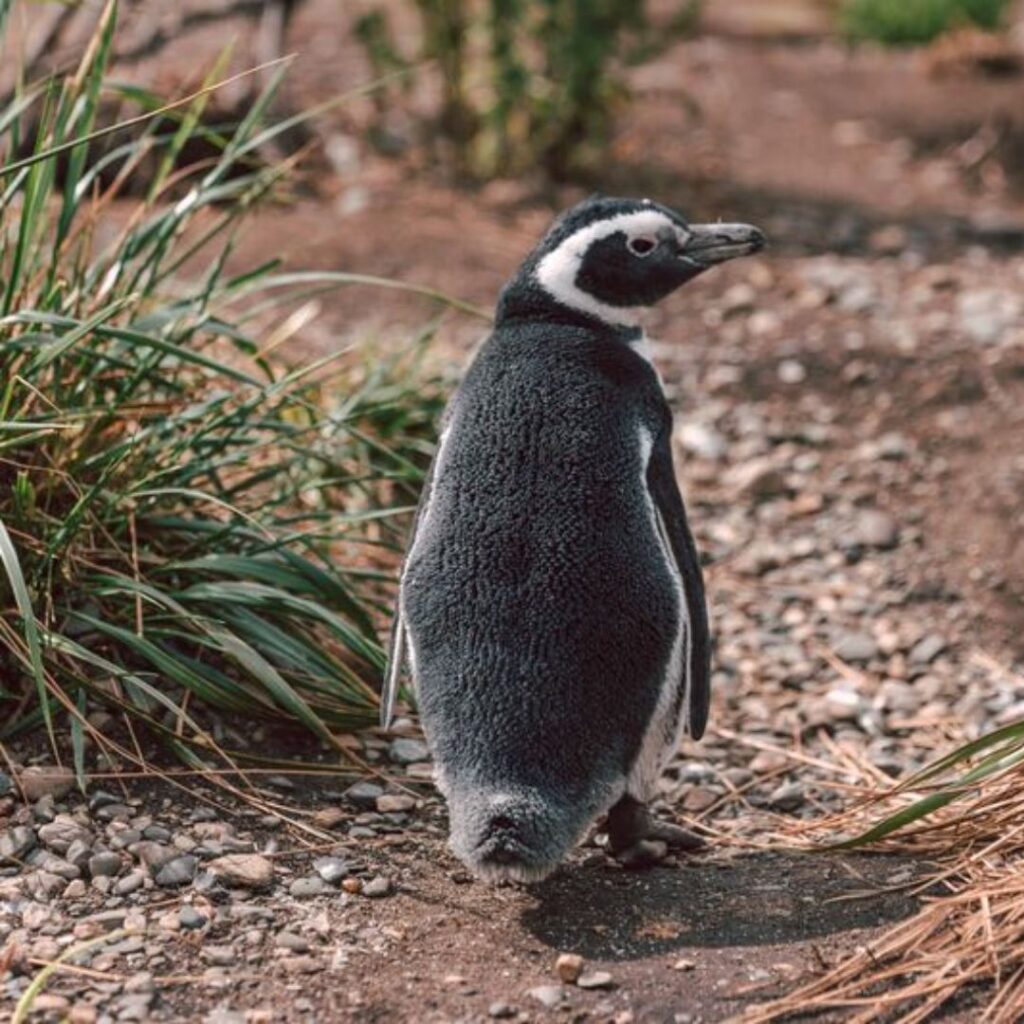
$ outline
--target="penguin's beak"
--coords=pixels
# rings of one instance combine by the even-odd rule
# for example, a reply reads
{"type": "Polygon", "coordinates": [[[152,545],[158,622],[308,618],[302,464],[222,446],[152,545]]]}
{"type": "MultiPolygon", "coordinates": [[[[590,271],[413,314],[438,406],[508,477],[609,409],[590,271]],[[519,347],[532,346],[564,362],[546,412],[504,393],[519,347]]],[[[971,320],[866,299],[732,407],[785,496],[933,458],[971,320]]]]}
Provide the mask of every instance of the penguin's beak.
{"type": "Polygon", "coordinates": [[[761,230],[751,225],[736,223],[717,223],[700,225],[688,224],[688,235],[680,246],[679,257],[697,266],[704,268],[759,251],[764,247],[766,240],[761,230]]]}

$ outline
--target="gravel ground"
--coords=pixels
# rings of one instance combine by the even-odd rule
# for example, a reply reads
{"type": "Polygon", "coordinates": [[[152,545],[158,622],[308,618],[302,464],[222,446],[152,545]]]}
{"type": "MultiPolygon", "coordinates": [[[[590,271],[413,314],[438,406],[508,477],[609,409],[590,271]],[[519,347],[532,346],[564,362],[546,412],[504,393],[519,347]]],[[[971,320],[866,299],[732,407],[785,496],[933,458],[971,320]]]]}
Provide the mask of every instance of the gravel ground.
{"type": "Polygon", "coordinates": [[[713,836],[711,852],[639,875],[622,871],[591,840],[552,881],[526,889],[491,889],[472,882],[444,850],[444,810],[430,787],[426,749],[414,734],[360,740],[382,779],[353,785],[261,776],[259,808],[203,784],[176,787],[150,780],[96,781],[85,798],[35,750],[16,750],[0,779],[0,1008],[12,1007],[39,969],[78,944],[98,940],[54,974],[35,1004],[35,1020],[96,1021],[571,1020],[715,1022],[740,1012],[744,1003],[834,959],[880,924],[911,912],[912,900],[892,892],[867,901],[830,903],[831,897],[910,882],[921,866],[881,857],[815,858],[761,848],[843,804],[853,787],[908,773],[951,744],[1023,714],[1024,680],[1012,667],[1022,657],[1019,542],[1024,496],[1020,402],[1024,392],[1024,260],[996,261],[977,250],[953,267],[886,255],[901,240],[881,236],[871,257],[782,259],[739,265],[689,288],[654,324],[655,354],[676,404],[679,469],[708,571],[717,645],[713,728],[704,743],[686,746],[663,780],[663,814],[703,825],[713,836]]]}

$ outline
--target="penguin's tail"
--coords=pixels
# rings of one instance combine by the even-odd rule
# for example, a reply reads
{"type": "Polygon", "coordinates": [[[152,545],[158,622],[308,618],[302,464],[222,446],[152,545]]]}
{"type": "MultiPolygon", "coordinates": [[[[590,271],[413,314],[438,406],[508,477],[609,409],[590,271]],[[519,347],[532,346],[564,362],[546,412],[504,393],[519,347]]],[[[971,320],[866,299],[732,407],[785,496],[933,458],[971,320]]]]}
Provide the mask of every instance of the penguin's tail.
{"type": "Polygon", "coordinates": [[[510,881],[533,882],[543,879],[556,867],[580,837],[589,822],[589,818],[570,806],[536,789],[491,790],[475,787],[448,793],[451,828],[450,846],[455,855],[479,878],[492,882],[510,881]]]}

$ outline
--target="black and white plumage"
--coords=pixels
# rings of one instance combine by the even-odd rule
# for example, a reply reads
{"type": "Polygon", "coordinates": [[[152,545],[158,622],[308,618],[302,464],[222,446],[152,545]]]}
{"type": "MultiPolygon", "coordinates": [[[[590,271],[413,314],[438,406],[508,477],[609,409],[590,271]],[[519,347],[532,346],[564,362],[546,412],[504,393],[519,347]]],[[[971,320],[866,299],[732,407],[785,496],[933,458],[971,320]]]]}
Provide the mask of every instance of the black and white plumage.
{"type": "Polygon", "coordinates": [[[667,843],[692,840],[683,830],[653,822],[645,812],[660,773],[685,730],[699,738],[706,725],[710,694],[710,643],[701,569],[674,474],[671,451],[671,414],[636,320],[640,312],[715,263],[760,249],[762,234],[748,225],[690,225],[675,212],[648,201],[596,197],[571,209],[558,220],[501,293],[495,325],[446,411],[402,573],[382,715],[389,723],[404,661],[411,669],[422,721],[451,814],[451,849],[477,874],[488,879],[536,880],[552,870],[596,818],[607,813],[612,851],[634,861],[663,857],[667,843]]]}

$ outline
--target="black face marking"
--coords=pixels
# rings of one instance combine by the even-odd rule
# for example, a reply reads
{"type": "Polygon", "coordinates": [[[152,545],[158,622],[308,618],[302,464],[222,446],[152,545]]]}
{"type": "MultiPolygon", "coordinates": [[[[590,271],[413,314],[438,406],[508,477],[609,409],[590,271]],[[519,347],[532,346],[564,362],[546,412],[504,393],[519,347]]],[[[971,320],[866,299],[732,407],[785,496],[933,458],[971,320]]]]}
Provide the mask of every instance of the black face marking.
{"type": "Polygon", "coordinates": [[[636,258],[624,232],[616,232],[592,243],[584,256],[576,281],[578,287],[603,303],[619,307],[647,306],[655,303],[698,274],[702,269],[679,258],[678,247],[673,239],[666,238],[658,241],[643,258],[636,258]]]}

